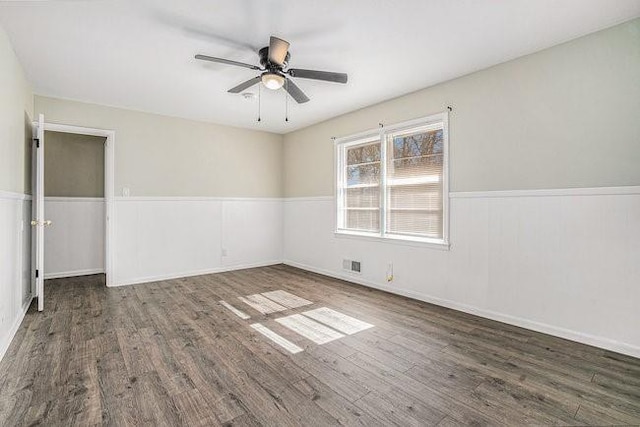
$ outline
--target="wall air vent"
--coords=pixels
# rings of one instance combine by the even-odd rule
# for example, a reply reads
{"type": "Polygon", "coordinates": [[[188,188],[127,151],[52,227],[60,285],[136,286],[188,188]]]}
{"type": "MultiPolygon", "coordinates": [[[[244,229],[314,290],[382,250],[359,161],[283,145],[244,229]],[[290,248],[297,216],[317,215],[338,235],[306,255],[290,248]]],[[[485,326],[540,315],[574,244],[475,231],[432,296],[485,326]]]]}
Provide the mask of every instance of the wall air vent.
{"type": "Polygon", "coordinates": [[[360,273],[361,271],[361,263],[358,261],[352,261],[351,264],[351,271],[360,273]]]}
{"type": "Polygon", "coordinates": [[[361,262],[359,261],[350,260],[346,259],[343,259],[343,261],[342,266],[343,270],[348,271],[354,273],[361,273],[361,262]]]}

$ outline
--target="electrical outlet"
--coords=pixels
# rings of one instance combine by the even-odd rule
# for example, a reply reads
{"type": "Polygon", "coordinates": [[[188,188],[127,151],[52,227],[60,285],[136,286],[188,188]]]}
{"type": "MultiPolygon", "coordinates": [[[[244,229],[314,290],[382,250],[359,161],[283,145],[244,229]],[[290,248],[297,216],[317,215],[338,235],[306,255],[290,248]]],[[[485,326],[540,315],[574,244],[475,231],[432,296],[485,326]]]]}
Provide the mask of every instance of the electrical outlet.
{"type": "Polygon", "coordinates": [[[129,197],[130,195],[130,188],[126,187],[123,187],[122,189],[122,193],[123,197],[129,197]]]}

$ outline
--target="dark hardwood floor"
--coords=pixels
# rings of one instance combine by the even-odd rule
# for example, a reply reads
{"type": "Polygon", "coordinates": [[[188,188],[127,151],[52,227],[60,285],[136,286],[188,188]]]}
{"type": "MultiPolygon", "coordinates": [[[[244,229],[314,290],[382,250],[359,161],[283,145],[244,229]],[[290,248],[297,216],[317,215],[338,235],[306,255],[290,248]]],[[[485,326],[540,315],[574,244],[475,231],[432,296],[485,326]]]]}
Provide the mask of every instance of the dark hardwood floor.
{"type": "Polygon", "coordinates": [[[47,281],[46,311],[40,314],[32,306],[0,366],[0,426],[29,425],[263,425],[442,425],[640,425],[640,360],[355,285],[282,265],[117,288],[105,288],[102,275],[47,281]],[[274,319],[325,306],[376,326],[319,346],[282,325],[274,319]],[[281,289],[311,301],[315,304],[264,316],[237,298],[241,296],[281,289]],[[293,355],[249,326],[257,321],[304,349],[293,355]],[[252,317],[245,321],[221,305],[223,299],[252,317]]]}

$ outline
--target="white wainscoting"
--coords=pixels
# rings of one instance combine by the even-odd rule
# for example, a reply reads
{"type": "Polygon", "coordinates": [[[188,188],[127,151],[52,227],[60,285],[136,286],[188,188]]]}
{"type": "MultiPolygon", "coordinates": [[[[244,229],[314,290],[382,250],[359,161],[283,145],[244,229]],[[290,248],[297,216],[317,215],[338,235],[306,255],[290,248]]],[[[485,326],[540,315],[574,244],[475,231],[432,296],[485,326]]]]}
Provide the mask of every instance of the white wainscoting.
{"type": "Polygon", "coordinates": [[[31,302],[31,268],[30,264],[31,240],[30,224],[31,212],[31,204],[30,197],[26,195],[0,191],[0,361],[8,348],[31,302]]]}
{"type": "Polygon", "coordinates": [[[284,204],[284,262],[291,265],[519,326],[635,356],[640,356],[640,187],[608,189],[465,193],[451,193],[451,249],[446,251],[408,245],[334,237],[334,203],[331,197],[287,199],[284,204]],[[362,261],[362,273],[358,275],[342,271],[342,258],[362,261]],[[394,280],[387,284],[386,273],[390,261],[394,267],[394,280]]]}
{"type": "Polygon", "coordinates": [[[187,197],[131,197],[116,199],[114,217],[114,285],[118,286],[246,268],[281,263],[283,248],[282,199],[260,199],[187,197]]]}
{"type": "Polygon", "coordinates": [[[63,197],[45,197],[45,218],[52,221],[52,225],[45,229],[45,279],[103,273],[105,268],[105,203],[103,198],[63,197]]]}

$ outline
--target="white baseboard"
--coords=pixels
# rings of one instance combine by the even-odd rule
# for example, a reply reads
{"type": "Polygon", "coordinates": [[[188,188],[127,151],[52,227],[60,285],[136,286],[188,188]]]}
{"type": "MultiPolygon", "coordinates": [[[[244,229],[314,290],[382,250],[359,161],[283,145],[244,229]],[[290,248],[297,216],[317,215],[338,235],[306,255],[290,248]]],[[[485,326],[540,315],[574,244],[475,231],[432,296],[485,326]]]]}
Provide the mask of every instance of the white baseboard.
{"type": "Polygon", "coordinates": [[[225,266],[208,269],[170,274],[126,279],[114,284],[110,285],[110,287],[115,287],[133,285],[167,280],[211,274],[253,268],[282,264],[282,260],[273,260],[270,261],[248,264],[235,265],[225,266]]]}
{"type": "Polygon", "coordinates": [[[45,280],[50,279],[65,278],[82,276],[98,274],[104,274],[105,270],[102,268],[98,269],[91,269],[71,271],[64,272],[50,273],[45,273],[44,278],[45,280]]]}
{"type": "Polygon", "coordinates": [[[391,293],[400,295],[425,302],[508,324],[577,342],[628,355],[640,358],[640,347],[602,337],[587,334],[538,322],[475,307],[444,299],[383,285],[349,274],[342,274],[289,260],[283,260],[284,264],[323,275],[339,279],[391,293]]]}
{"type": "Polygon", "coordinates": [[[33,295],[32,297],[28,299],[28,302],[24,304],[20,313],[14,322],[7,336],[0,344],[0,361],[1,361],[9,348],[29,308],[33,299],[33,295]]]}

